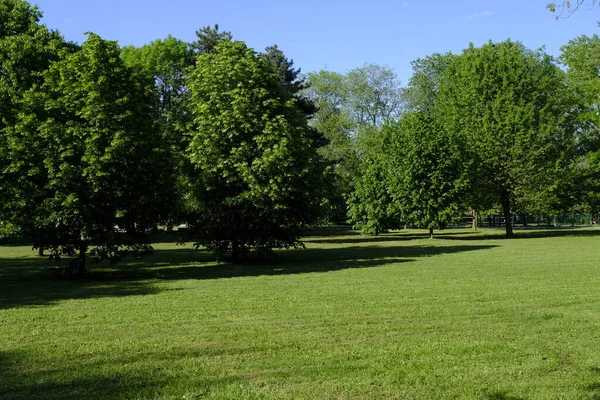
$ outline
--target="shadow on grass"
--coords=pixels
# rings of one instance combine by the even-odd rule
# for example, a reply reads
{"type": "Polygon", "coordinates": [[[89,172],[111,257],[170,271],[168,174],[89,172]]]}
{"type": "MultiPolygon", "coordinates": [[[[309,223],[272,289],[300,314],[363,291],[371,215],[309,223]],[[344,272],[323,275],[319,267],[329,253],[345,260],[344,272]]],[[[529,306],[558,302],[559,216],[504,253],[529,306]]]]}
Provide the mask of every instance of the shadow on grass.
{"type": "Polygon", "coordinates": [[[92,270],[85,279],[74,281],[59,281],[51,277],[47,270],[53,264],[41,258],[0,258],[0,309],[50,304],[61,300],[132,296],[155,294],[159,291],[155,283],[162,280],[183,280],[190,279],[203,280],[232,278],[330,272],[351,269],[376,267],[388,264],[398,264],[413,261],[413,258],[486,249],[496,247],[491,245],[436,246],[430,245],[406,246],[368,246],[367,245],[330,248],[315,248],[281,251],[277,262],[269,264],[216,264],[211,253],[182,247],[169,250],[156,250],[153,255],[141,260],[132,261],[114,266],[101,265],[92,270]]]}
{"type": "MultiPolygon", "coordinates": [[[[64,364],[45,365],[40,370],[28,370],[31,366],[41,362],[35,356],[17,352],[0,352],[0,399],[47,399],[58,400],[87,399],[91,400],[159,397],[164,387],[168,386],[172,378],[167,368],[159,368],[157,363],[167,364],[178,361],[175,356],[158,358],[154,356],[149,360],[143,358],[136,360],[127,356],[116,356],[100,361],[87,360],[83,364],[80,359],[67,359],[64,364]],[[149,361],[153,364],[149,367],[144,364],[149,361]]],[[[198,376],[193,381],[193,392],[183,398],[203,398],[213,388],[223,387],[241,381],[239,377],[231,376],[218,377],[198,376]]]]}
{"type": "Polygon", "coordinates": [[[507,392],[494,392],[492,393],[488,393],[485,398],[489,400],[524,400],[524,398],[522,397],[511,395],[507,392]]]}
{"type": "MultiPolygon", "coordinates": [[[[429,239],[428,232],[418,233],[411,231],[402,231],[374,236],[363,235],[346,227],[328,227],[318,229],[303,240],[307,243],[326,244],[349,244],[372,243],[398,242],[425,239],[429,239]]],[[[572,236],[600,236],[600,229],[596,228],[567,227],[553,228],[523,228],[515,227],[514,232],[514,237],[509,239],[525,239],[572,236]]],[[[498,227],[484,227],[475,232],[470,227],[465,228],[453,228],[449,231],[441,230],[434,231],[434,238],[447,240],[468,241],[495,240],[506,239],[504,228],[498,227]],[[461,233],[458,229],[465,229],[461,233]]]]}
{"type": "Polygon", "coordinates": [[[57,301],[69,299],[85,299],[107,297],[117,297],[158,293],[156,289],[146,283],[129,281],[123,282],[113,282],[109,285],[101,281],[93,280],[93,273],[90,278],[74,281],[68,281],[58,280],[51,276],[48,269],[57,265],[42,258],[0,258],[0,310],[21,306],[33,306],[49,304],[57,301]]]}
{"type": "Polygon", "coordinates": [[[326,249],[320,248],[298,249],[279,252],[280,257],[279,262],[268,264],[232,264],[228,263],[218,264],[180,266],[168,262],[173,259],[181,259],[195,250],[187,249],[157,250],[154,257],[156,262],[151,266],[132,269],[122,268],[112,274],[112,278],[121,281],[132,280],[162,279],[166,280],[175,279],[199,279],[199,280],[282,275],[331,272],[349,269],[368,268],[383,266],[389,264],[398,264],[414,261],[415,258],[487,249],[497,247],[492,245],[434,246],[421,246],[383,247],[371,246],[355,246],[326,249]]]}
{"type": "Polygon", "coordinates": [[[518,228],[514,230],[514,236],[511,238],[507,238],[504,233],[504,230],[497,228],[486,228],[479,231],[480,233],[462,236],[451,233],[444,237],[445,240],[469,241],[490,240],[511,240],[544,238],[561,237],[581,237],[600,236],[600,229],[596,228],[568,228],[562,227],[560,228],[547,228],[538,230],[520,229],[518,228]],[[490,234],[489,230],[493,230],[494,232],[490,234]]]}
{"type": "Polygon", "coordinates": [[[590,367],[590,372],[597,376],[596,381],[591,384],[587,386],[587,390],[591,393],[591,397],[590,398],[594,400],[600,400],[600,367],[592,367],[591,369],[590,367]]]}

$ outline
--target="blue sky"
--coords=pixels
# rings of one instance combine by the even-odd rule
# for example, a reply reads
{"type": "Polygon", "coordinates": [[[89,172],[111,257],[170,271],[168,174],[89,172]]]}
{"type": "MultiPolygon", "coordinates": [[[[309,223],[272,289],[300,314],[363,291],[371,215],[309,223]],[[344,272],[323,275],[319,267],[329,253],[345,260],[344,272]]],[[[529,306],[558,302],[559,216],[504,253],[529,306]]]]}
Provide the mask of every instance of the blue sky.
{"type": "Polygon", "coordinates": [[[556,21],[545,8],[548,0],[493,1],[489,0],[362,0],[307,0],[300,2],[288,2],[280,0],[230,0],[212,1],[190,0],[37,0],[37,4],[44,13],[43,23],[60,31],[67,39],[82,42],[86,31],[94,32],[106,39],[117,40],[123,45],[132,44],[138,46],[170,34],[182,40],[193,41],[197,28],[218,23],[223,30],[231,31],[235,39],[244,41],[257,50],[276,43],[305,72],[326,69],[343,72],[370,62],[390,66],[396,70],[401,80],[406,83],[411,74],[410,61],[436,52],[459,52],[472,42],[479,46],[489,40],[500,41],[508,38],[521,41],[530,48],[545,46],[548,53],[558,56],[560,47],[570,39],[583,34],[591,35],[599,32],[600,8],[588,11],[582,10],[568,19],[556,21]]]}

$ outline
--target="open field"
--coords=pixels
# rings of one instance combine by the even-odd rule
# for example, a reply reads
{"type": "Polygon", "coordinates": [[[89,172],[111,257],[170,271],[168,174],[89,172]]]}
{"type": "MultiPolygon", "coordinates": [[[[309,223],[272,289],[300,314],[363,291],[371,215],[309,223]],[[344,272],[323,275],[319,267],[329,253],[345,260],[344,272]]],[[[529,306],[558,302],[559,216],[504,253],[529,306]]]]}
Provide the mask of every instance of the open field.
{"type": "Polygon", "coordinates": [[[0,247],[0,399],[138,399],[497,399],[600,399],[600,229],[517,232],[517,239],[503,240],[501,230],[485,229],[475,234],[466,229],[447,231],[434,240],[423,238],[424,231],[407,231],[372,239],[337,229],[326,229],[307,239],[307,249],[286,251],[278,265],[216,265],[208,253],[167,242],[157,244],[154,256],[113,267],[103,265],[94,269],[89,280],[72,282],[53,280],[43,268],[51,265],[26,247],[0,247]]]}

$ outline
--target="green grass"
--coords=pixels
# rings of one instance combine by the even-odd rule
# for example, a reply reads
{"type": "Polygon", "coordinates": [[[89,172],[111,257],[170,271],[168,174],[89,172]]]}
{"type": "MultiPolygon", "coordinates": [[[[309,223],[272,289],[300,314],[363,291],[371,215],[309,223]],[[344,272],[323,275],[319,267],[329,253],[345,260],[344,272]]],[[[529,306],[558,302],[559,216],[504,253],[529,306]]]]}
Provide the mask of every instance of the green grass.
{"type": "Polygon", "coordinates": [[[281,252],[282,262],[276,265],[217,265],[207,253],[171,243],[157,243],[155,255],[114,267],[102,265],[94,269],[89,280],[72,282],[53,280],[45,269],[51,264],[36,257],[29,247],[0,247],[0,398],[5,399],[259,399],[600,399],[600,229],[519,232],[513,240],[502,239],[500,231],[485,229],[473,235],[468,229],[445,232],[435,240],[423,238],[424,231],[406,231],[373,239],[328,228],[307,239],[307,249],[281,252]]]}

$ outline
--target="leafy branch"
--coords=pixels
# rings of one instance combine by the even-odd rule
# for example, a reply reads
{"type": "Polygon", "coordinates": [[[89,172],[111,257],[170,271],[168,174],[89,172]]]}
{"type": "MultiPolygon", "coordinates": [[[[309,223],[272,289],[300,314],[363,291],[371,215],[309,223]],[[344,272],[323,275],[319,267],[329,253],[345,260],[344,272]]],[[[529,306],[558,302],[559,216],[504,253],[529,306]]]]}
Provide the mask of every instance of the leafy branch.
{"type": "Polygon", "coordinates": [[[582,7],[587,6],[587,10],[591,10],[596,4],[598,0],[577,0],[573,3],[570,1],[563,1],[559,3],[549,3],[546,8],[551,12],[555,14],[555,20],[568,18],[576,12],[582,7]]]}

